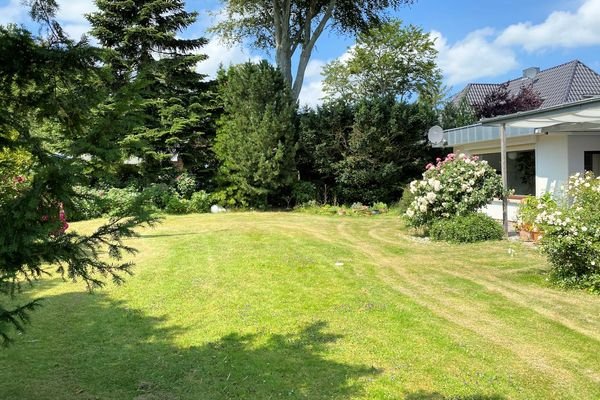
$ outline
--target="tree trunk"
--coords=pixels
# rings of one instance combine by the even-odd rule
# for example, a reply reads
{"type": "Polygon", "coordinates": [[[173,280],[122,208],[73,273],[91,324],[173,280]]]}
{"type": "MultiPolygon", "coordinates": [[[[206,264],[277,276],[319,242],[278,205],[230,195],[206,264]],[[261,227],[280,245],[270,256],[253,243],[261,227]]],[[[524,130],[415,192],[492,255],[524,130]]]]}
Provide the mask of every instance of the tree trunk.
{"type": "Polygon", "coordinates": [[[328,5],[317,27],[312,32],[313,17],[312,10],[307,10],[306,18],[303,29],[304,34],[302,43],[292,44],[290,36],[290,19],[291,5],[289,0],[273,0],[273,10],[275,30],[276,48],[276,62],[283,76],[284,80],[292,91],[293,100],[298,100],[303,84],[306,69],[316,42],[324,30],[332,15],[337,0],[331,0],[328,5]],[[292,74],[292,58],[298,45],[302,48],[296,72],[295,80],[292,74]]]}

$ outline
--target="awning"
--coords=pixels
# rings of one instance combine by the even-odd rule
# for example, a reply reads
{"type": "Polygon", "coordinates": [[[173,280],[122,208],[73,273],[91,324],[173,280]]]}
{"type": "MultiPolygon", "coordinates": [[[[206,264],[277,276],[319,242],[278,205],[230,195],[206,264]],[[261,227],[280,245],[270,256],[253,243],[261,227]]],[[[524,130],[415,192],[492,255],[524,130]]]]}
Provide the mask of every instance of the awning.
{"type": "Polygon", "coordinates": [[[600,98],[596,97],[589,99],[548,108],[529,111],[491,118],[481,120],[481,126],[499,126],[503,124],[507,127],[516,128],[545,128],[557,126],[569,126],[573,128],[577,131],[596,130],[600,129],[600,98]]]}
{"type": "Polygon", "coordinates": [[[483,119],[478,123],[473,125],[450,129],[444,131],[445,143],[435,147],[451,147],[474,143],[500,140],[500,126],[504,124],[506,128],[506,138],[536,135],[551,128],[551,132],[600,132],[600,96],[580,101],[551,107],[491,118],[483,119]]]}

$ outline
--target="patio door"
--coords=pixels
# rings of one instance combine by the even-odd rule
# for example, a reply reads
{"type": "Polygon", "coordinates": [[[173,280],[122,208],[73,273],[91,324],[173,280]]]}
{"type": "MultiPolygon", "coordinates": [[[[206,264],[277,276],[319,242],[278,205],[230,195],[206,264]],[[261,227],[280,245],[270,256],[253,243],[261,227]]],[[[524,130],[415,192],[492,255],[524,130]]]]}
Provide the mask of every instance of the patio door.
{"type": "Polygon", "coordinates": [[[584,169],[587,171],[592,171],[596,176],[600,176],[600,151],[586,151],[584,154],[584,169]]]}

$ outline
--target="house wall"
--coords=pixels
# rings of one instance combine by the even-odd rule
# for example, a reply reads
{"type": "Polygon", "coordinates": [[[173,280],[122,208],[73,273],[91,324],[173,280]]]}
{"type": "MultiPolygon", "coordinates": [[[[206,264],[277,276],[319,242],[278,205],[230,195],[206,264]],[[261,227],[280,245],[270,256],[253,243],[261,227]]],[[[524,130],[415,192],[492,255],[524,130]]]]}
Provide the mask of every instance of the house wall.
{"type": "MultiPolygon", "coordinates": [[[[482,212],[496,220],[502,220],[503,216],[502,201],[496,199],[486,206],[480,210],[482,212]]],[[[508,221],[515,222],[517,219],[517,214],[520,204],[520,200],[513,199],[509,199],[508,204],[507,213],[508,221]]]]}
{"type": "Polygon", "coordinates": [[[591,133],[587,134],[575,134],[568,137],[568,153],[569,175],[572,175],[578,172],[583,173],[584,171],[584,152],[589,151],[600,151],[600,135],[596,133],[591,133]]]}
{"type": "MultiPolygon", "coordinates": [[[[462,153],[471,156],[477,154],[482,154],[497,153],[500,151],[498,141],[490,141],[458,146],[454,148],[454,152],[458,154],[462,153]]],[[[508,138],[507,143],[507,152],[532,150],[536,147],[536,136],[529,136],[527,137],[522,137],[508,138]]],[[[497,199],[480,210],[485,214],[497,220],[502,220],[502,201],[497,199]]],[[[511,199],[508,203],[508,207],[507,212],[509,221],[515,222],[520,201],[511,199]]],[[[537,160],[536,167],[537,169],[537,160]]]]}
{"type": "Polygon", "coordinates": [[[536,195],[540,196],[546,193],[558,194],[562,186],[568,181],[569,173],[569,138],[566,134],[554,135],[549,135],[539,136],[535,146],[536,156],[536,195]]]}
{"type": "MultiPolygon", "coordinates": [[[[533,136],[526,138],[512,138],[508,140],[507,151],[518,151],[530,149],[535,149],[536,187],[536,195],[540,196],[546,193],[559,194],[562,188],[568,181],[569,177],[575,173],[584,171],[584,151],[600,151],[600,132],[580,133],[570,133],[566,132],[554,133],[533,136]]],[[[499,152],[498,141],[486,143],[476,143],[468,145],[463,145],[454,149],[455,153],[464,153],[468,155],[492,153],[499,152]]],[[[500,201],[495,200],[481,211],[496,219],[502,219],[502,205],[500,201]]],[[[518,204],[517,200],[509,202],[508,215],[510,221],[515,221],[518,204]]]]}

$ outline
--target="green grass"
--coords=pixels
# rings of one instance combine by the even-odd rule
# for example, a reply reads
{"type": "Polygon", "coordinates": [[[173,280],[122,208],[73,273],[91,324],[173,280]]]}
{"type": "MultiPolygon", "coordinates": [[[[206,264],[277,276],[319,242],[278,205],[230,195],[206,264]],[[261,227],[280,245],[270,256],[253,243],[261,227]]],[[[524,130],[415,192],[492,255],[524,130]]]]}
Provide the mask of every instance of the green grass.
{"type": "MultiPolygon", "coordinates": [[[[600,297],[576,291],[567,292],[550,287],[545,280],[546,263],[536,250],[509,241],[458,246],[431,242],[410,236],[396,217],[351,218],[279,213],[242,213],[238,214],[168,217],[158,228],[144,230],[132,243],[140,250],[134,275],[121,287],[110,286],[89,295],[81,283],[65,283],[59,279],[47,280],[26,291],[21,299],[43,296],[45,306],[34,313],[32,323],[10,348],[0,351],[0,399],[15,399],[406,399],[411,400],[600,399],[600,297]]],[[[82,231],[94,225],[93,221],[73,225],[82,231]]]]}

